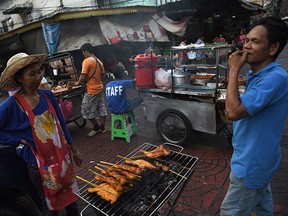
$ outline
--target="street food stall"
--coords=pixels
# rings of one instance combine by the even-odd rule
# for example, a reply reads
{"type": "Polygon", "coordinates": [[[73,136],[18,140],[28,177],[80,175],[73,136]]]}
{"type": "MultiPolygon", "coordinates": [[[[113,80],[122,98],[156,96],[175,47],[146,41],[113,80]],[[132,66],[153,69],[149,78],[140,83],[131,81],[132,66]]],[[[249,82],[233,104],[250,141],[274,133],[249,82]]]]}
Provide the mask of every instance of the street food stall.
{"type": "Polygon", "coordinates": [[[138,91],[143,99],[143,108],[146,119],[156,124],[157,130],[160,136],[167,142],[181,145],[188,142],[191,138],[193,131],[215,134],[225,133],[230,141],[232,137],[231,128],[231,122],[228,121],[225,114],[225,104],[226,90],[228,79],[228,55],[231,51],[231,47],[227,45],[200,45],[192,44],[187,46],[175,46],[171,48],[169,58],[164,58],[153,55],[138,55],[131,60],[135,63],[135,68],[136,86],[138,91]]]}
{"type": "Polygon", "coordinates": [[[69,84],[70,81],[78,81],[78,76],[77,71],[74,64],[73,58],[70,53],[65,53],[57,54],[53,56],[48,58],[48,64],[50,75],[51,80],[50,80],[53,84],[52,91],[58,100],[60,108],[67,123],[74,122],[76,126],[81,128],[86,126],[86,120],[83,119],[81,113],[81,105],[83,93],[82,86],[76,86],[70,87],[69,84]]]}

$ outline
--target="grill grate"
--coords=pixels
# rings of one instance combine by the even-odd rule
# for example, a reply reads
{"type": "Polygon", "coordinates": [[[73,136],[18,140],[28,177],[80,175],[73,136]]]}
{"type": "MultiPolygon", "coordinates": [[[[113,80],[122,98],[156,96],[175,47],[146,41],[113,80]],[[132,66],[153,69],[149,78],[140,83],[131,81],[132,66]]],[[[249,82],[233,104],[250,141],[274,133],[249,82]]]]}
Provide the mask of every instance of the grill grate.
{"type": "MultiPolygon", "coordinates": [[[[87,189],[91,187],[87,184],[80,188],[77,192],[79,197],[105,215],[110,216],[142,216],[151,215],[161,208],[176,189],[184,187],[184,183],[190,178],[195,168],[198,158],[184,154],[183,153],[170,150],[171,154],[167,156],[161,157],[161,159],[155,159],[164,165],[169,167],[172,170],[185,177],[186,179],[171,172],[159,171],[148,171],[142,175],[141,180],[133,182],[133,186],[129,191],[125,192],[118,198],[117,202],[112,205],[99,197],[98,195],[88,193],[87,189]]],[[[159,146],[148,143],[144,143],[136,149],[126,156],[126,158],[132,157],[138,155],[141,148],[147,151],[150,151],[159,146]]],[[[123,164],[125,160],[121,159],[117,164],[123,164]]],[[[99,184],[100,182],[93,180],[92,183],[99,184]]]]}

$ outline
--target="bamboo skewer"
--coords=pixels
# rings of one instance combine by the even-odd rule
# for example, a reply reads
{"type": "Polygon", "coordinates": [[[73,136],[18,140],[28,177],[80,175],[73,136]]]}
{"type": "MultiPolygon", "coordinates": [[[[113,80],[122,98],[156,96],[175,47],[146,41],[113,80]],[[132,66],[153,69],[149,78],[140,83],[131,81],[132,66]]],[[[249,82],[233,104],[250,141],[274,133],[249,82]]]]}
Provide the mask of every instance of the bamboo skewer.
{"type": "Polygon", "coordinates": [[[128,158],[118,155],[116,156],[122,159],[126,160],[135,161],[132,159],[128,158]]]}
{"type": "MultiPolygon", "coordinates": [[[[188,178],[170,169],[169,170],[169,171],[185,179],[186,179],[188,178]]],[[[133,161],[132,159],[123,157],[123,156],[118,155],[116,156],[122,159],[133,161]]]]}
{"type": "Polygon", "coordinates": [[[169,171],[185,179],[186,179],[188,178],[170,169],[169,170],[169,171]]]}
{"type": "Polygon", "coordinates": [[[112,166],[113,165],[117,165],[109,162],[101,161],[100,162],[100,163],[107,164],[112,166]]]}
{"type": "Polygon", "coordinates": [[[99,187],[97,185],[81,177],[76,175],[76,179],[77,178],[81,180],[94,187],[99,187]]]}
{"type": "Polygon", "coordinates": [[[137,159],[142,158],[147,156],[144,154],[139,154],[141,155],[136,155],[129,158],[132,159],[137,159]]]}
{"type": "Polygon", "coordinates": [[[90,169],[87,169],[96,175],[100,176],[101,177],[105,178],[107,177],[103,175],[94,171],[90,169]]]}
{"type": "Polygon", "coordinates": [[[97,166],[94,167],[99,170],[104,170],[105,172],[105,170],[97,166]]]}

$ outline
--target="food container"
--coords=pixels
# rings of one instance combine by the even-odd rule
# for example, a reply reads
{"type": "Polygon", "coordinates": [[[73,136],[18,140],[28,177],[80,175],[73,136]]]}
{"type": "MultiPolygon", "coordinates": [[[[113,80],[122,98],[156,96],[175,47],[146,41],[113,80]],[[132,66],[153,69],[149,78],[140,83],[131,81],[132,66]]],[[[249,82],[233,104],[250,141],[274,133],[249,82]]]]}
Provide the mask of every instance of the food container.
{"type": "Polygon", "coordinates": [[[184,87],[186,86],[190,86],[190,73],[184,72],[178,72],[173,74],[173,84],[176,89],[177,87],[177,90],[186,90],[188,89],[184,87]]]}
{"type": "Polygon", "coordinates": [[[134,58],[132,58],[129,60],[135,62],[135,73],[136,83],[136,87],[141,88],[153,88],[154,86],[154,73],[158,68],[157,64],[158,58],[159,57],[153,54],[146,55],[144,54],[139,54],[134,58]]]}
{"type": "Polygon", "coordinates": [[[191,76],[191,85],[204,85],[204,86],[211,82],[213,83],[214,80],[213,79],[215,78],[215,74],[202,73],[198,73],[196,74],[191,76]]]}

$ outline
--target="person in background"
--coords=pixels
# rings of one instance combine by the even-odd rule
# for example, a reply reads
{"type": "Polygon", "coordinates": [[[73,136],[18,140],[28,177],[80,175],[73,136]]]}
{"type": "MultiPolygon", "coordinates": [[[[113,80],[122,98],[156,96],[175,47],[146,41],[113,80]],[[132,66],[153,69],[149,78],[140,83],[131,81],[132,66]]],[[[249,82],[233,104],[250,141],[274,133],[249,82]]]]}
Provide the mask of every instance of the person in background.
{"type": "Polygon", "coordinates": [[[200,45],[205,44],[204,39],[204,35],[202,34],[201,33],[195,43],[196,44],[200,45]]]}
{"type": "MultiPolygon", "coordinates": [[[[196,60],[201,61],[201,63],[205,63],[206,56],[204,51],[202,50],[198,50],[200,51],[196,51],[196,60]]],[[[197,45],[199,45],[204,46],[205,44],[204,39],[204,35],[202,34],[200,34],[196,42],[194,43],[197,45]]]]}
{"type": "Polygon", "coordinates": [[[226,41],[222,34],[219,34],[219,36],[214,38],[213,41],[213,43],[224,44],[226,43],[226,41]]]}
{"type": "MultiPolygon", "coordinates": [[[[178,65],[183,64],[185,64],[187,57],[187,52],[183,50],[178,50],[180,51],[176,51],[176,52],[173,56],[173,58],[174,64],[178,65]]],[[[179,46],[186,46],[187,44],[187,39],[183,38],[180,43],[179,46]]],[[[168,57],[169,59],[169,56],[168,57]]]]}
{"type": "Polygon", "coordinates": [[[286,23],[278,17],[271,16],[260,19],[251,29],[248,34],[242,50],[236,51],[229,56],[229,77],[226,100],[226,112],[229,119],[234,121],[233,126],[233,137],[232,144],[234,149],[230,164],[231,165],[230,180],[230,186],[224,199],[221,206],[221,216],[227,216],[233,215],[238,216],[250,215],[252,211],[258,215],[273,216],[273,201],[270,183],[281,159],[281,141],[285,126],[288,113],[288,75],[276,59],[287,43],[288,32],[288,28],[286,23]],[[238,75],[240,70],[246,62],[250,65],[245,93],[240,96],[238,88],[238,75]]]}
{"type": "Polygon", "coordinates": [[[152,41],[151,43],[150,41],[149,46],[145,51],[145,55],[152,54],[152,53],[156,55],[160,55],[160,51],[157,45],[156,47],[155,45],[152,41]]]}
{"type": "Polygon", "coordinates": [[[57,215],[57,211],[61,210],[65,208],[68,215],[74,216],[78,215],[78,210],[76,202],[78,199],[76,192],[78,188],[76,181],[72,163],[72,157],[76,165],[80,166],[82,162],[82,158],[79,152],[75,146],[66,125],[54,94],[48,90],[42,90],[38,89],[44,73],[41,67],[42,63],[46,59],[46,55],[28,55],[25,53],[18,53],[8,60],[7,65],[0,78],[0,86],[7,90],[19,90],[12,96],[7,98],[4,102],[0,104],[0,144],[7,145],[17,148],[17,154],[24,159],[27,164],[30,178],[38,193],[41,199],[43,215],[57,215]]]}
{"type": "Polygon", "coordinates": [[[246,31],[243,27],[240,31],[239,36],[238,45],[240,48],[241,49],[242,49],[247,37],[246,35],[246,31]]]}
{"type": "Polygon", "coordinates": [[[114,75],[116,80],[112,81],[107,84],[106,85],[106,95],[108,106],[110,110],[111,113],[116,114],[131,112],[133,113],[133,110],[141,104],[143,100],[140,98],[127,99],[127,95],[126,90],[127,89],[132,87],[134,82],[131,78],[131,80],[122,80],[123,78],[123,71],[118,70],[114,75]]]}
{"type": "Polygon", "coordinates": [[[72,84],[78,86],[85,82],[86,91],[83,98],[81,107],[81,111],[83,118],[88,120],[93,124],[93,129],[88,133],[87,137],[92,137],[97,134],[106,132],[105,125],[106,118],[107,114],[107,111],[105,103],[105,95],[104,86],[101,77],[105,76],[105,72],[103,63],[94,55],[94,51],[93,46],[89,43],[84,43],[80,49],[85,59],[82,63],[82,70],[78,81],[72,84]],[[100,126],[96,119],[98,113],[100,121],[100,126]]]}

